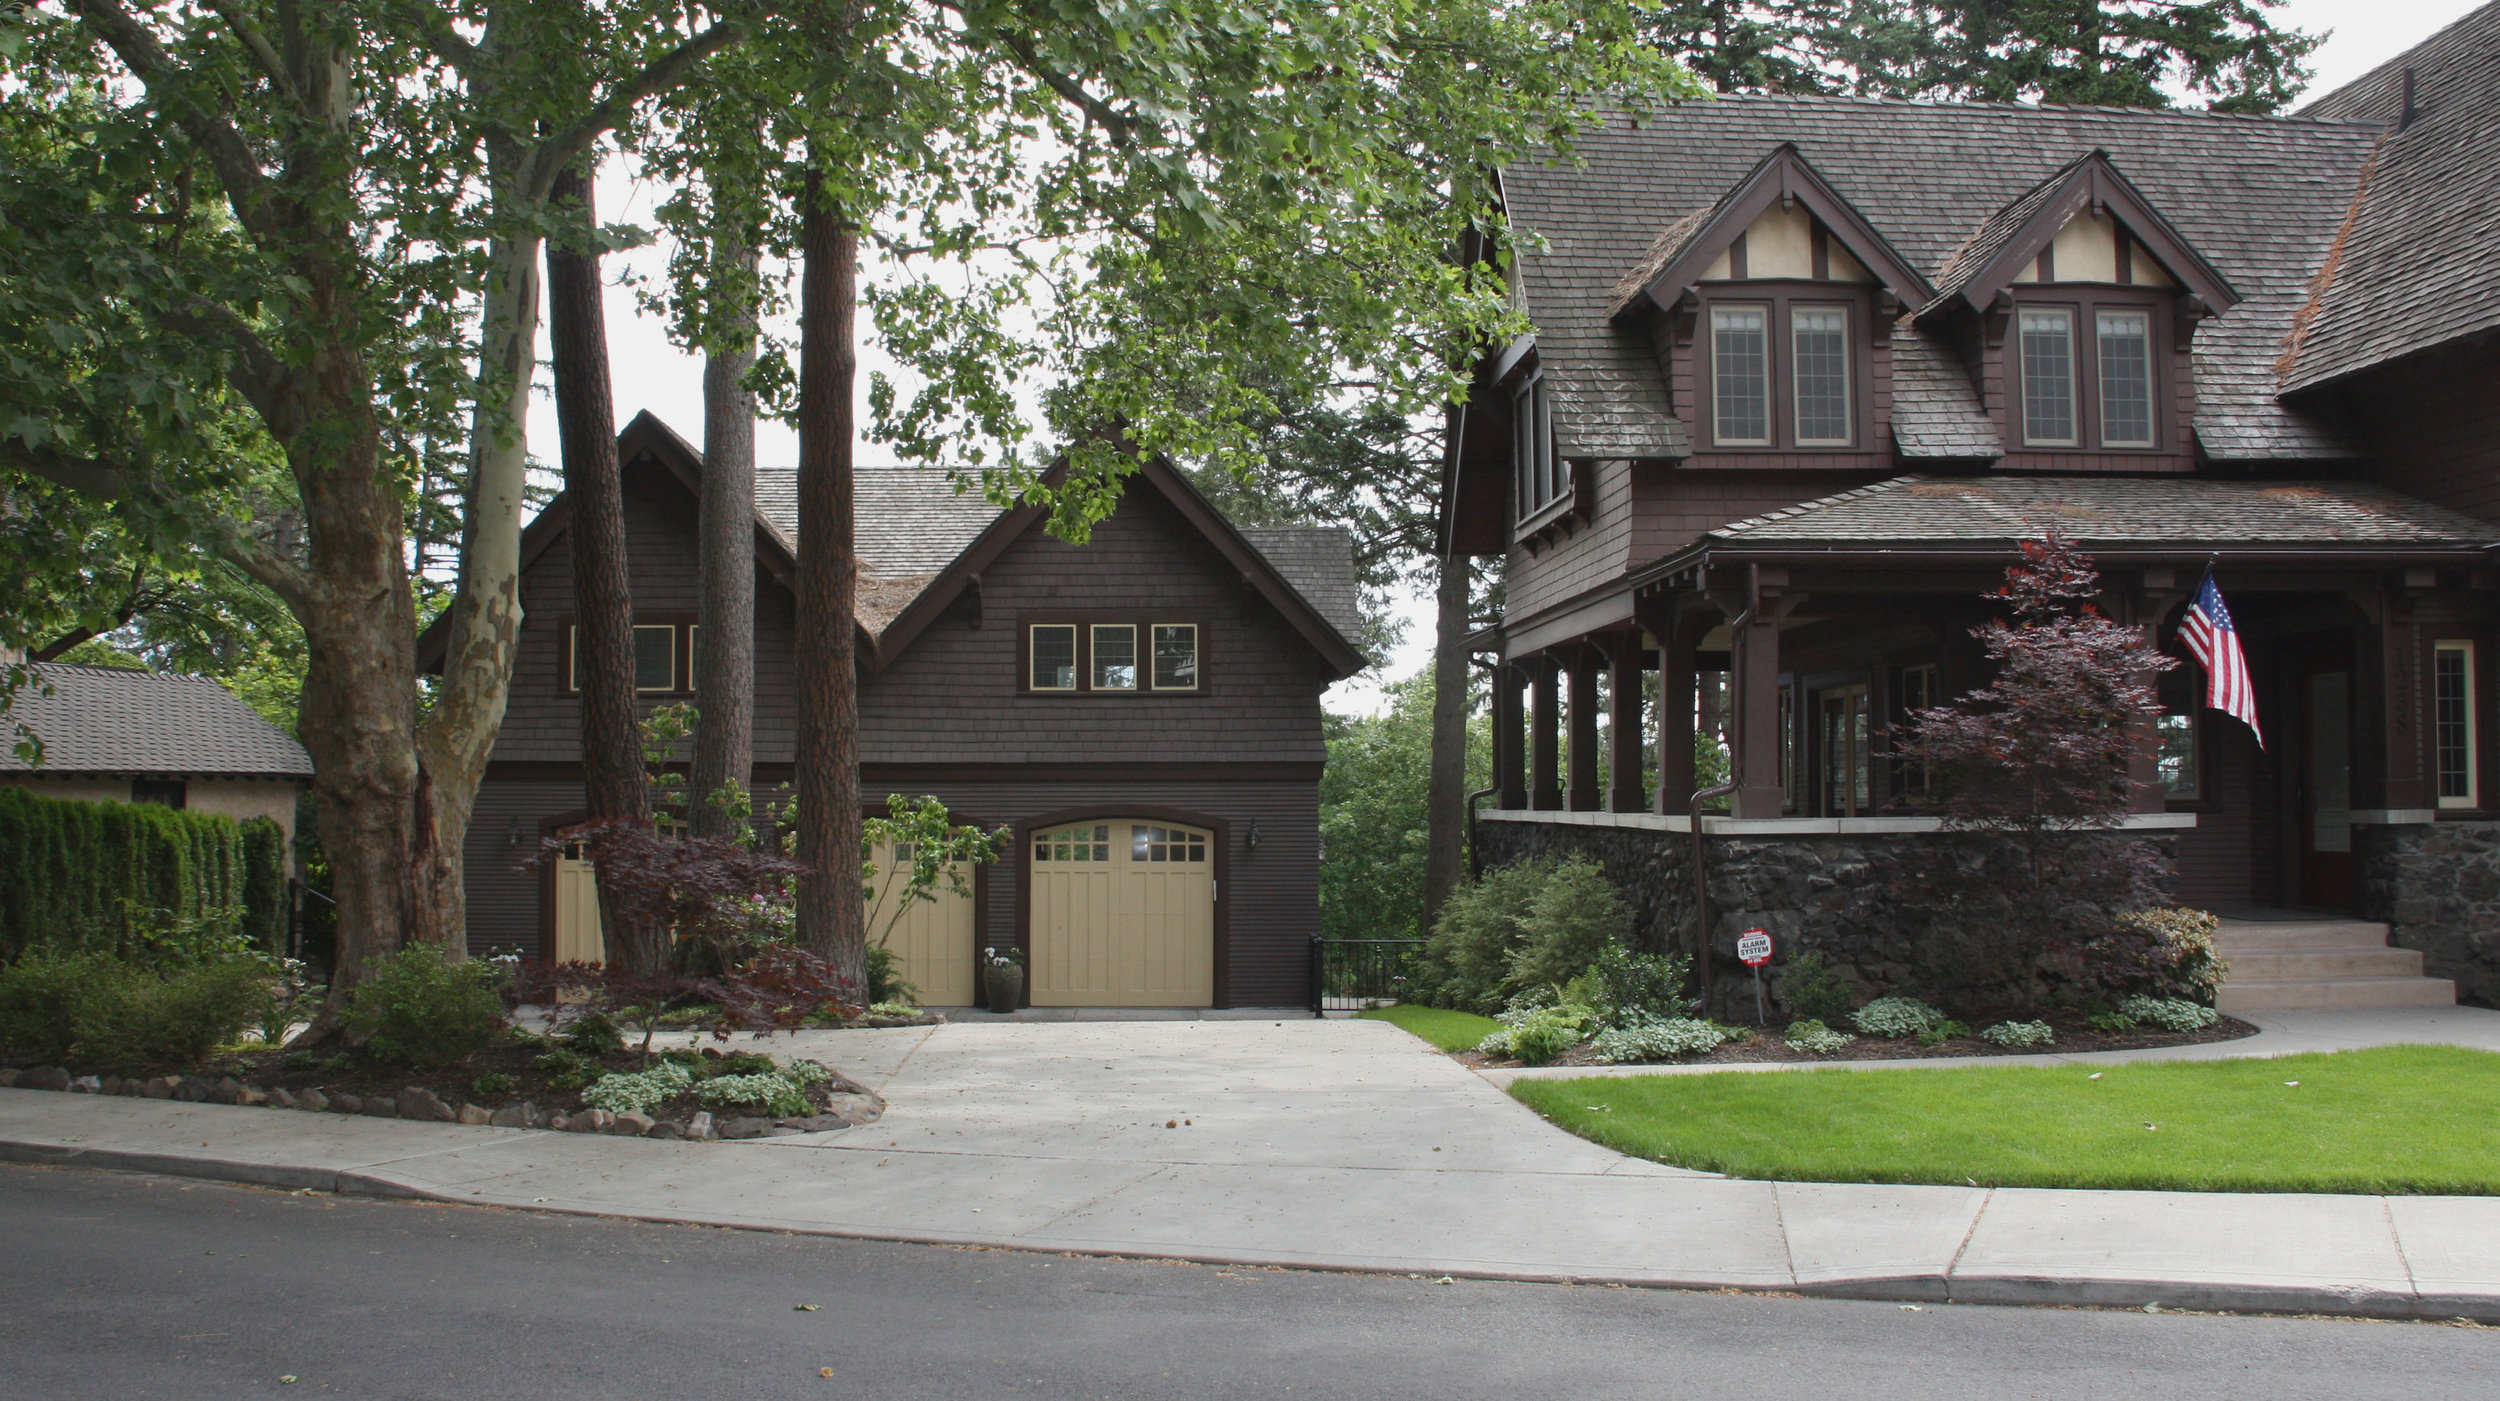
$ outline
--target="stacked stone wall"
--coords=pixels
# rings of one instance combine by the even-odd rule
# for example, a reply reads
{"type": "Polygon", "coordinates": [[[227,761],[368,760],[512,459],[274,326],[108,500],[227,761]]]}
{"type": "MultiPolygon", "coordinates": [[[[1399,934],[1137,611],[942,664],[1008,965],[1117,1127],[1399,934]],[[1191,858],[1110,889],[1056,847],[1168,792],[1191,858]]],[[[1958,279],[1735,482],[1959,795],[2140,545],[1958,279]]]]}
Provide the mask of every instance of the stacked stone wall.
{"type": "Polygon", "coordinates": [[[2361,918],[2388,923],[2393,945],[2423,951],[2428,975],[2454,980],[2461,1001],[2500,1007],[2500,822],[2439,822],[2355,827],[2356,912],[2361,918]]]}

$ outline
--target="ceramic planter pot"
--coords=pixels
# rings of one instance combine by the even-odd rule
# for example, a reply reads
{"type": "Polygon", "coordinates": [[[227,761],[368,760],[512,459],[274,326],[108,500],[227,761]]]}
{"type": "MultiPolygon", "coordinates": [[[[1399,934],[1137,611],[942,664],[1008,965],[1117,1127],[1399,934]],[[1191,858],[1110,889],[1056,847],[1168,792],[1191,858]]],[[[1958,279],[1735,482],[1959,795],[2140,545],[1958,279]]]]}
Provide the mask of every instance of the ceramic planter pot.
{"type": "Polygon", "coordinates": [[[1023,987],[1024,969],[1016,965],[991,965],[985,971],[985,984],[989,1010],[1002,1015],[1014,1012],[1020,1004],[1023,987]]]}

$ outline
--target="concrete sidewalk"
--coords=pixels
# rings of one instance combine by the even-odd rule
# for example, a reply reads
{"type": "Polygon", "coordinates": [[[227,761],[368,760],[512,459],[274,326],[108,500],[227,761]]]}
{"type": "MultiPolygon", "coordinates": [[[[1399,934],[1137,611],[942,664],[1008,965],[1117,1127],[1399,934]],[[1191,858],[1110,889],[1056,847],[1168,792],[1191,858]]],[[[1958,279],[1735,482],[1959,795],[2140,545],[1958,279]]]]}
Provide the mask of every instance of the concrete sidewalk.
{"type": "Polygon", "coordinates": [[[892,1106],[879,1123],[844,1132],[740,1143],[696,1144],[396,1122],[275,1110],[0,1090],[0,1159],[158,1171],[300,1187],[738,1227],[1087,1253],[1478,1277],[1778,1290],[1936,1301],[2093,1304],[2500,1319],[2500,1199],[2170,1194],[1775,1183],[1724,1179],[1630,1159],[1561,1132],[1452,1060],[1382,1022],[1292,1020],[973,1025],[809,1034],[774,1047],[826,1059],[880,1089],[892,1106]]]}

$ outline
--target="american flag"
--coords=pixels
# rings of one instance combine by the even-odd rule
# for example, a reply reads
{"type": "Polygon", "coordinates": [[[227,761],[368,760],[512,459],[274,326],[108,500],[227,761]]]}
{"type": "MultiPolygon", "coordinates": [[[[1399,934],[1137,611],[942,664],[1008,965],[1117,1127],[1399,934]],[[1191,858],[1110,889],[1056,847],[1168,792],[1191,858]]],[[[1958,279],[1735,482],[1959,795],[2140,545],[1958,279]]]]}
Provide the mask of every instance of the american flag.
{"type": "Polygon", "coordinates": [[[2207,704],[2247,723],[2263,749],[2254,688],[2248,664],[2222,593],[2208,569],[2181,625],[2179,638],[2204,669],[2208,679],[2207,704]]]}

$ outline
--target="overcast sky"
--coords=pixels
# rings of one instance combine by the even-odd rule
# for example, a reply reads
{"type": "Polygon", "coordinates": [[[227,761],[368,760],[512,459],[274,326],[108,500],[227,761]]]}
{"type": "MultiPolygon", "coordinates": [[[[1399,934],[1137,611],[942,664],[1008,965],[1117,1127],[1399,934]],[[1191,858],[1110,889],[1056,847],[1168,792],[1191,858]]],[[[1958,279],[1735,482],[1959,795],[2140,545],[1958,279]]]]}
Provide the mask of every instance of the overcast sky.
{"type": "MultiPolygon", "coordinates": [[[[2309,93],[2320,94],[2355,79],[2474,9],[2480,0],[2289,0],[2274,11],[2278,25],[2331,35],[2311,58],[2315,75],[2309,93]]],[[[621,422],[646,408],[698,443],[702,424],[700,363],[671,345],[658,318],[639,314],[630,291],[611,285],[607,300],[616,407],[621,422]]],[[[632,179],[612,161],[600,184],[601,217],[607,221],[648,223],[659,192],[632,179]]],[[[1401,599],[1399,612],[1409,620],[1408,639],[1386,668],[1389,677],[1409,675],[1423,666],[1428,656],[1431,628],[1428,598],[1401,599]]],[[[1371,711],[1381,703],[1377,677],[1363,677],[1338,685],[1326,698],[1331,710],[1371,711]]],[[[758,432],[759,461],[788,464],[796,459],[795,434],[783,424],[763,423],[758,432]]],[[[557,438],[552,404],[542,392],[531,417],[531,442],[542,459],[555,461],[557,438]]],[[[646,249],[611,261],[612,276],[622,263],[657,277],[663,257],[657,249],[646,249]]],[[[872,344],[864,347],[859,387],[863,422],[869,370],[890,366],[872,344]]],[[[879,444],[861,444],[861,461],[885,461],[890,455],[879,444]]]]}

